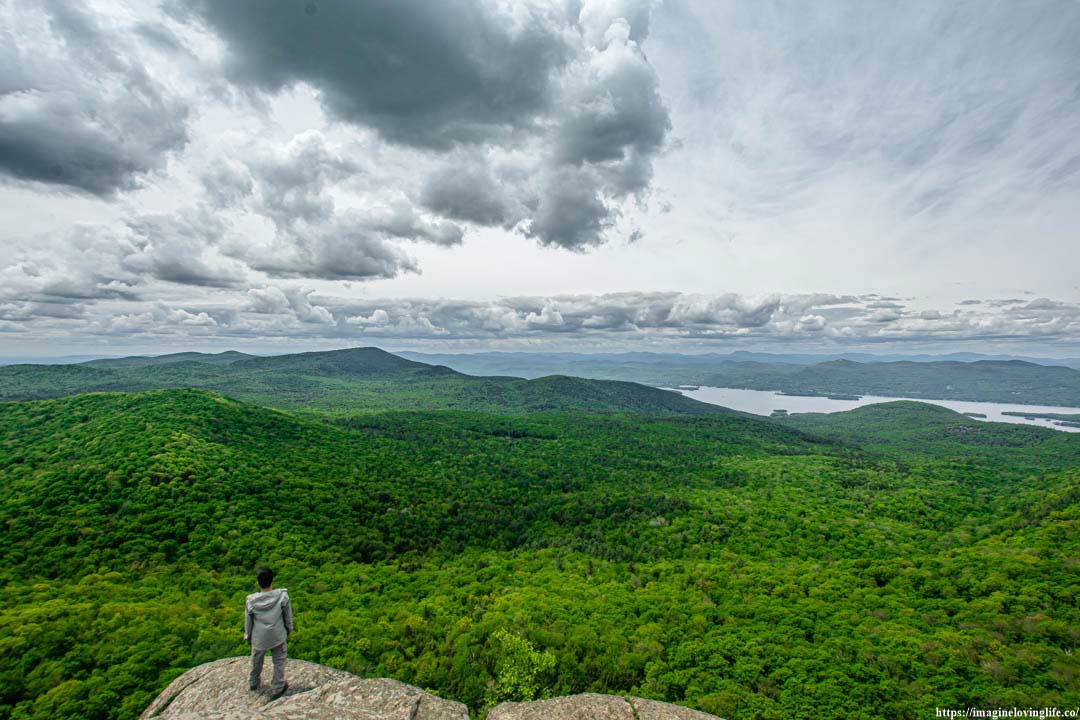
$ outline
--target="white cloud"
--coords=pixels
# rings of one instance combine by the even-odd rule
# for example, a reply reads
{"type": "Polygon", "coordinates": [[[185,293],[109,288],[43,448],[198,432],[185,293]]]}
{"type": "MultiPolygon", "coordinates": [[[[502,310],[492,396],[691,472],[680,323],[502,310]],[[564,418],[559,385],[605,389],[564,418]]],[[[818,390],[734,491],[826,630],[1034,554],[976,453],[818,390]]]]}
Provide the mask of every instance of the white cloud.
{"type": "Polygon", "coordinates": [[[136,337],[174,342],[349,342],[369,335],[398,341],[521,347],[601,346],[709,349],[721,343],[965,346],[1013,345],[1054,353],[1078,340],[1080,187],[1080,4],[1064,0],[1036,4],[920,3],[884,8],[837,0],[794,8],[773,2],[616,0],[402,1],[375,22],[363,2],[335,15],[283,4],[272,13],[253,0],[124,5],[49,2],[25,5],[0,0],[0,57],[6,70],[0,85],[0,329],[47,348],[136,337]],[[399,63],[396,74],[357,71],[389,59],[399,63]],[[358,35],[387,51],[357,57],[358,35]],[[413,43],[418,31],[441,42],[413,43]]]}
{"type": "Polygon", "coordinates": [[[124,28],[115,26],[112,18],[97,17],[78,4],[53,0],[40,4],[5,2],[0,5],[0,66],[4,66],[4,78],[0,82],[0,174],[15,180],[109,196],[117,191],[137,187],[149,172],[164,170],[167,152],[181,148],[188,139],[186,125],[189,103],[148,71],[146,62],[124,28]]]}

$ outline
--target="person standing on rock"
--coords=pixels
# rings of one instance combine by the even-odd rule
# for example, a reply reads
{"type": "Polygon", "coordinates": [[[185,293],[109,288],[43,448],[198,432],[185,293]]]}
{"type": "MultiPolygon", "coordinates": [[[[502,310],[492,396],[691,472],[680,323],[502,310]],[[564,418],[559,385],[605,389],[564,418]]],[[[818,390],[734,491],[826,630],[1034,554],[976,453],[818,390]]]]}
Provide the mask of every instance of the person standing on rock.
{"type": "Polygon", "coordinates": [[[268,649],[271,653],[273,666],[272,699],[280,698],[289,687],[285,679],[285,669],[287,658],[287,640],[293,629],[292,608],[286,588],[273,589],[274,573],[269,569],[261,569],[256,578],[261,591],[250,594],[246,597],[244,638],[251,648],[251,667],[249,679],[249,689],[254,691],[259,689],[265,655],[268,649]]]}

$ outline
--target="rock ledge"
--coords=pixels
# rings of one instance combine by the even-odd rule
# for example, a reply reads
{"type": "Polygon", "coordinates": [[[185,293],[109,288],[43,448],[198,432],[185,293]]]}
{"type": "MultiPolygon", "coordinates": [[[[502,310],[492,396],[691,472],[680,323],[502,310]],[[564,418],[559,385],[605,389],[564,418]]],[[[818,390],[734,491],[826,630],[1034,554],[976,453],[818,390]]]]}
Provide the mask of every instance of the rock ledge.
{"type": "MultiPolygon", "coordinates": [[[[461,703],[443,699],[415,687],[390,679],[363,679],[346,672],[299,660],[289,660],[287,673],[289,688],[285,696],[273,701],[269,699],[270,662],[264,668],[263,689],[254,693],[247,689],[248,657],[222,659],[193,668],[172,682],[142,713],[141,720],[469,720],[468,709],[461,703]]],[[[674,705],[639,698],[594,694],[583,694],[525,703],[504,703],[491,710],[487,720],[715,720],[715,716],[674,705]]]]}

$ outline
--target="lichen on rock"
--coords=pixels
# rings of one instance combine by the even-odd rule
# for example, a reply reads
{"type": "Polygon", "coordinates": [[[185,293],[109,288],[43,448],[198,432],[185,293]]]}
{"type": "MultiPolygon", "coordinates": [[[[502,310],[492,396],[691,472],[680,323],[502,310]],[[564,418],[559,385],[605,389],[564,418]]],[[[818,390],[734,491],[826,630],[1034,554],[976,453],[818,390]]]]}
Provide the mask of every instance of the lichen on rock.
{"type": "Polygon", "coordinates": [[[469,720],[466,705],[436,697],[418,688],[391,679],[362,679],[350,673],[303,661],[290,660],[287,669],[288,691],[283,697],[271,701],[268,688],[272,671],[268,662],[264,668],[263,690],[253,692],[247,689],[248,657],[237,657],[211,662],[189,670],[171,683],[140,716],[140,720],[370,720],[469,720]]]}
{"type": "MultiPolygon", "coordinates": [[[[141,720],[469,720],[468,709],[461,703],[440,698],[416,687],[391,679],[364,679],[343,671],[304,661],[290,660],[287,669],[289,688],[283,697],[271,701],[268,688],[271,670],[268,663],[264,669],[263,690],[253,692],[247,689],[248,657],[234,657],[208,663],[189,670],[170,684],[141,715],[141,720]]],[[[639,698],[597,694],[583,694],[532,702],[499,704],[488,715],[488,720],[716,720],[714,716],[678,706],[639,698]]]]}
{"type": "Polygon", "coordinates": [[[487,720],[716,720],[715,716],[679,706],[640,698],[588,693],[523,703],[504,703],[494,708],[487,716],[487,720]]]}

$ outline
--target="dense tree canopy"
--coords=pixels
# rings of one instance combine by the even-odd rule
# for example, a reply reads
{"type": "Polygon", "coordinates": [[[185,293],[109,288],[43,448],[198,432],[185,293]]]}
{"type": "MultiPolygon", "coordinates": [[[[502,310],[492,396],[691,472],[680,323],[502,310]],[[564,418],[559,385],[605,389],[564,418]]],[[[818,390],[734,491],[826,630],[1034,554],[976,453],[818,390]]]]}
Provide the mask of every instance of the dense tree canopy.
{"type": "Polygon", "coordinates": [[[294,599],[297,627],[289,654],[366,675],[395,677],[467,703],[477,714],[499,699],[590,691],[629,693],[691,705],[729,718],[926,717],[937,707],[1078,704],[1079,607],[1080,438],[1035,428],[997,425],[973,442],[968,418],[919,405],[884,406],[871,421],[807,421],[802,430],[736,414],[693,415],[579,412],[505,416],[474,412],[390,412],[327,416],[276,411],[199,390],[167,390],[0,404],[0,703],[0,718],[133,718],[173,677],[194,664],[244,651],[240,611],[257,563],[270,563],[294,599]]]}
{"type": "Polygon", "coordinates": [[[634,411],[708,415],[733,412],[673,392],[627,382],[592,380],[557,375],[529,380],[512,377],[478,377],[458,373],[446,367],[411,361],[374,347],[265,357],[247,356],[236,352],[213,355],[185,353],[155,358],[136,357],[94,361],[76,365],[16,365],[0,367],[0,400],[29,400],[61,397],[79,393],[106,391],[144,391],[154,389],[200,387],[267,406],[298,411],[344,414],[375,410],[466,410],[517,414],[547,411],[634,411]]]}

